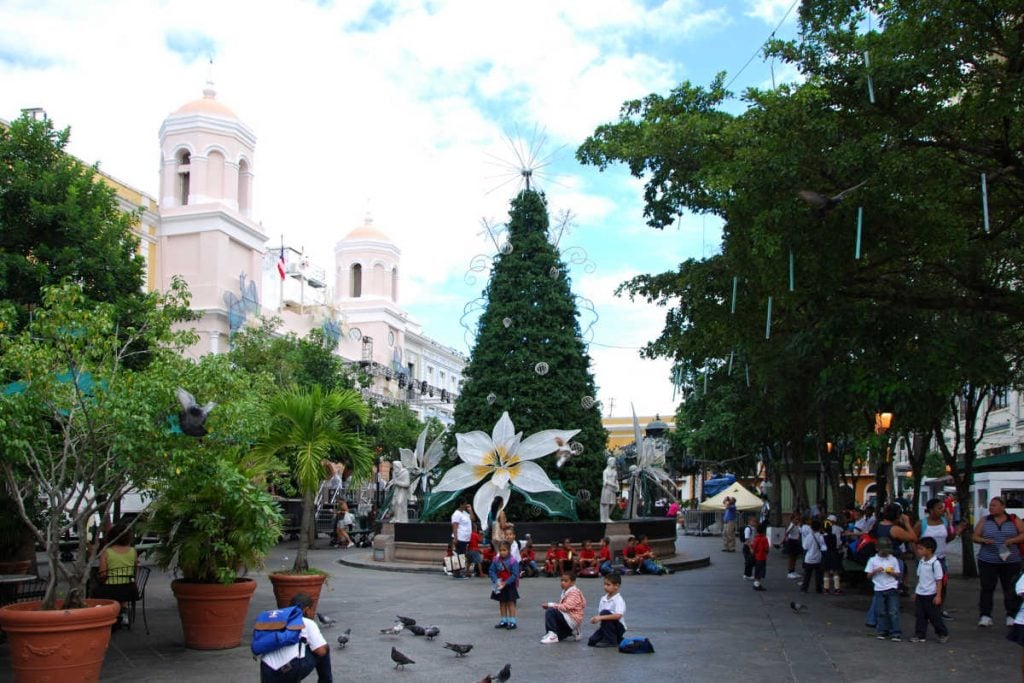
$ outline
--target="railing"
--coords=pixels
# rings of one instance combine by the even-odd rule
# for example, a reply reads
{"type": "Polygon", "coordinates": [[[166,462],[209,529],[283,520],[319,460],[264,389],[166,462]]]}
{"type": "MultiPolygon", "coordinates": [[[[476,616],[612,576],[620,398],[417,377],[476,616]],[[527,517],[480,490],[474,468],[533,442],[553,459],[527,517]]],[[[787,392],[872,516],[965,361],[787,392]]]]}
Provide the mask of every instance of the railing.
{"type": "Polygon", "coordinates": [[[723,527],[723,518],[724,511],[704,510],[683,510],[679,512],[683,518],[682,530],[684,534],[701,536],[710,535],[721,535],[723,527]]]}

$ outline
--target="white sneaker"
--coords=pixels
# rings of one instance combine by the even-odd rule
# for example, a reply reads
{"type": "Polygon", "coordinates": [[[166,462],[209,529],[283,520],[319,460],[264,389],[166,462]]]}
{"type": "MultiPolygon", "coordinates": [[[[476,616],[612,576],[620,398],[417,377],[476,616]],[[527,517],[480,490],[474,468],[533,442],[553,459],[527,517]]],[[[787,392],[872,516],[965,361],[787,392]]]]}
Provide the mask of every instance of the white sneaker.
{"type": "Polygon", "coordinates": [[[991,616],[980,616],[977,626],[982,627],[991,627],[993,623],[991,616]]]}
{"type": "Polygon", "coordinates": [[[797,579],[802,578],[801,575],[795,572],[791,572],[787,574],[787,579],[797,579]]]}
{"type": "Polygon", "coordinates": [[[545,635],[540,642],[543,644],[553,644],[559,642],[557,634],[554,632],[548,631],[545,635]]]}
{"type": "Polygon", "coordinates": [[[1010,627],[1014,626],[1015,622],[1014,618],[1009,616],[1007,616],[1005,620],[1005,626],[1010,627]]]}
{"type": "Polygon", "coordinates": [[[356,544],[353,542],[349,542],[347,546],[349,548],[354,547],[356,544]]]}
{"type": "Polygon", "coordinates": [[[582,636],[580,631],[579,628],[575,628],[573,632],[572,636],[575,641],[578,642],[581,640],[582,636]]]}

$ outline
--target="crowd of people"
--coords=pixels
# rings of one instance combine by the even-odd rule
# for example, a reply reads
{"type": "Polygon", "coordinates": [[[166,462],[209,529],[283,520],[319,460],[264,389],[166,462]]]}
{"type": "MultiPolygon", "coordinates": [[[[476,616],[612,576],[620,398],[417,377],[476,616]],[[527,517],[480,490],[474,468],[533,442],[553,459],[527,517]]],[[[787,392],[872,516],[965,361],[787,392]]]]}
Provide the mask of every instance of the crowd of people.
{"type": "MultiPolygon", "coordinates": [[[[956,518],[951,498],[928,500],[922,518],[914,520],[898,501],[884,506],[877,514],[873,506],[853,507],[831,514],[822,500],[805,512],[793,512],[782,534],[781,548],[787,557],[787,579],[799,580],[799,592],[842,596],[844,577],[866,576],[872,582],[873,598],[866,611],[865,624],[875,630],[878,638],[901,642],[900,600],[913,594],[915,621],[911,642],[925,642],[929,625],[940,643],[948,641],[951,616],[945,607],[949,589],[949,569],[946,556],[947,545],[969,530],[968,522],[956,518]],[[910,584],[910,569],[914,568],[915,584],[910,584]],[[802,574],[796,570],[800,561],[802,574]]],[[[997,496],[989,502],[988,514],[976,523],[971,538],[978,545],[977,562],[980,580],[978,627],[993,626],[994,593],[998,584],[1002,590],[1006,626],[1012,628],[1009,637],[1024,646],[1024,583],[1021,548],[1024,543],[1024,521],[1007,513],[1004,500],[997,496]]],[[[770,550],[765,524],[750,515],[741,534],[744,559],[743,578],[753,581],[754,590],[765,591],[766,560],[770,550]]],[[[726,501],[723,551],[734,551],[736,510],[734,501],[726,501]]]]}

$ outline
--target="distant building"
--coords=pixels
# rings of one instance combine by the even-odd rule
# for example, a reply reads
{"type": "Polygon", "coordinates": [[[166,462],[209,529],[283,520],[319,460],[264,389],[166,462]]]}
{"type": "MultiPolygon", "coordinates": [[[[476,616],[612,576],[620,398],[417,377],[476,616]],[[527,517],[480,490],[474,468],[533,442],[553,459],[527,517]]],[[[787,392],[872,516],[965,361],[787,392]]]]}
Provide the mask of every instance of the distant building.
{"type": "Polygon", "coordinates": [[[337,353],[349,362],[359,365],[373,377],[372,385],[362,389],[367,400],[382,404],[406,403],[423,418],[435,417],[450,425],[467,357],[433,340],[400,307],[400,248],[368,218],[336,243],[333,264],[320,261],[288,245],[271,243],[263,226],[252,217],[254,190],[256,136],[233,111],[217,100],[215,91],[207,86],[201,98],[183,105],[166,118],[158,131],[161,153],[159,198],[152,197],[104,173],[100,176],[113,187],[124,210],[141,210],[140,251],[146,262],[145,283],[147,290],[166,290],[175,276],[184,278],[192,294],[192,308],[202,316],[191,324],[201,338],[192,351],[197,355],[227,351],[232,334],[260,315],[281,317],[284,330],[301,336],[318,327],[337,342],[337,353]]]}

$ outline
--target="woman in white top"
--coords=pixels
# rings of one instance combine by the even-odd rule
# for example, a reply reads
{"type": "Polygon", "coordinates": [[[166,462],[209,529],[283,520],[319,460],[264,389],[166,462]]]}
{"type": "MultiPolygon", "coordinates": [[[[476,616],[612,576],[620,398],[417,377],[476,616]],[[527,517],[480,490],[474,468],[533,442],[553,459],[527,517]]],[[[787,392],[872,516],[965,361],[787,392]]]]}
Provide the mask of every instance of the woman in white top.
{"type": "MultiPolygon", "coordinates": [[[[966,523],[962,522],[954,527],[946,517],[944,503],[940,499],[934,498],[927,501],[925,508],[926,517],[914,524],[914,531],[918,538],[932,537],[936,543],[936,550],[934,554],[942,566],[946,578],[949,574],[946,553],[947,545],[962,533],[967,527],[966,523]]],[[[941,587],[943,610],[942,609],[943,618],[949,619],[951,618],[945,608],[948,589],[948,580],[944,580],[941,587]]]]}

